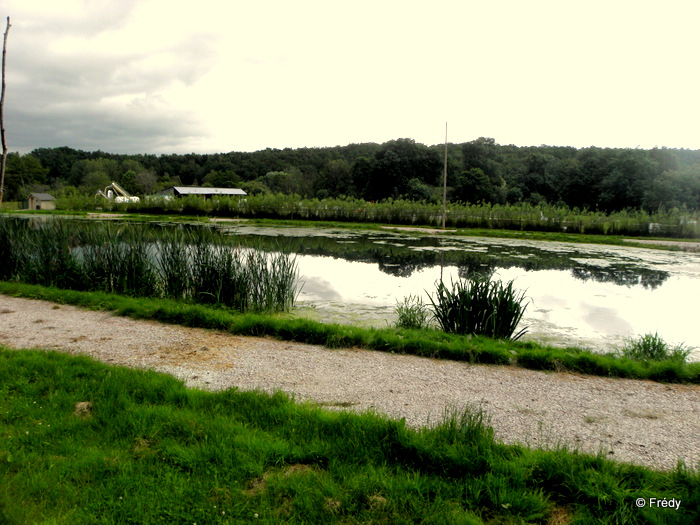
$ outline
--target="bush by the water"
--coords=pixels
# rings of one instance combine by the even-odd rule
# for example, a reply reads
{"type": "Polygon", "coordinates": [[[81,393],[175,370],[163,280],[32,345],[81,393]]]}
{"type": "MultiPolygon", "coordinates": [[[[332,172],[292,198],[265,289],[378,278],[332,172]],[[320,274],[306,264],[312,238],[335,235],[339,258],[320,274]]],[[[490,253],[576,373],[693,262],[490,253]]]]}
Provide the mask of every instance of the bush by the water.
{"type": "Polygon", "coordinates": [[[494,338],[518,340],[528,329],[524,328],[514,333],[527,307],[524,292],[518,292],[513,287],[513,280],[504,284],[500,281],[493,281],[486,275],[477,275],[453,283],[449,289],[442,280],[437,283],[436,297],[429,296],[435,318],[442,330],[450,333],[483,335],[494,338]]]}
{"type": "Polygon", "coordinates": [[[298,273],[295,258],[292,254],[279,252],[271,253],[237,247],[234,239],[207,228],[161,230],[145,225],[123,225],[98,223],[84,224],[55,220],[34,226],[24,220],[2,218],[0,222],[0,279],[86,291],[102,291],[144,297],[173,298],[202,303],[219,304],[242,311],[289,311],[297,296],[298,273]]]}
{"type": "Polygon", "coordinates": [[[665,360],[685,362],[693,349],[692,347],[686,347],[682,344],[671,346],[656,333],[648,333],[636,339],[630,339],[627,343],[621,350],[621,354],[625,357],[636,360],[643,361],[667,361],[665,360]]]}

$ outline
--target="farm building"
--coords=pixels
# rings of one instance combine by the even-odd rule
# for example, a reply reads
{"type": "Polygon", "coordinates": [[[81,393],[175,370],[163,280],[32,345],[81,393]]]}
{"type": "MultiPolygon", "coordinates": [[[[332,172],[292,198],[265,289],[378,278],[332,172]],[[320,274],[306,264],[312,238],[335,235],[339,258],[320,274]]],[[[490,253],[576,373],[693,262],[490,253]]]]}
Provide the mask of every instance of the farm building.
{"type": "Polygon", "coordinates": [[[51,195],[44,193],[31,193],[28,197],[24,204],[25,209],[34,210],[56,210],[56,199],[51,195]]]}
{"type": "Polygon", "coordinates": [[[156,193],[156,195],[176,197],[180,197],[190,195],[198,195],[207,198],[218,196],[245,196],[248,194],[241,189],[233,188],[196,187],[174,186],[156,193]]]}

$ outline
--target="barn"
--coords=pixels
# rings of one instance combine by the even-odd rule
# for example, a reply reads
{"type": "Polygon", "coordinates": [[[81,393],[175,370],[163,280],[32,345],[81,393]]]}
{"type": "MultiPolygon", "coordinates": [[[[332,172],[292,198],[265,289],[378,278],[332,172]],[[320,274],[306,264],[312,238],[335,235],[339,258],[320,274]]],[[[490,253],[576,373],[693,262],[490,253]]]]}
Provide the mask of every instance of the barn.
{"type": "Polygon", "coordinates": [[[178,186],[173,186],[157,193],[156,195],[175,197],[176,198],[191,195],[201,196],[205,198],[208,198],[224,196],[245,196],[248,194],[241,189],[235,188],[196,187],[178,186]]]}

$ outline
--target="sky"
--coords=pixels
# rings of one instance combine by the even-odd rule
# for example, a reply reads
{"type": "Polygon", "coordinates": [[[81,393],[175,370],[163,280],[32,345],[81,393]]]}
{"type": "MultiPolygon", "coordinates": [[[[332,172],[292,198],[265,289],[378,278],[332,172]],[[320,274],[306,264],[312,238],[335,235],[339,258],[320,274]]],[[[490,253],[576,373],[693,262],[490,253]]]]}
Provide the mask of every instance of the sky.
{"type": "Polygon", "coordinates": [[[491,136],[498,144],[642,148],[662,147],[700,149],[700,85],[697,26],[700,4],[697,0],[451,0],[284,0],[0,0],[0,28],[10,16],[6,62],[5,124],[8,149],[25,154],[38,147],[68,147],[117,153],[209,153],[280,148],[321,147],[409,138],[427,145],[444,143],[446,122],[449,142],[460,143],[491,136]]]}

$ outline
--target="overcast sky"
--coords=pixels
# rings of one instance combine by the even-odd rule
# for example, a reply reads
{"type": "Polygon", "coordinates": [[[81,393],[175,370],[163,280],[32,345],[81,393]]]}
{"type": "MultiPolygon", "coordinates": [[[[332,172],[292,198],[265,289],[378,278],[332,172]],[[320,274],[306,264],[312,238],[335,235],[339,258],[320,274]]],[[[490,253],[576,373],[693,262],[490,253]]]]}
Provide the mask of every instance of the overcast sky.
{"type": "Polygon", "coordinates": [[[700,149],[700,76],[698,69],[700,3],[696,0],[461,0],[361,0],[345,1],[323,0],[0,0],[3,31],[6,15],[11,17],[7,56],[5,122],[9,150],[25,153],[35,148],[62,146],[119,153],[165,153],[249,151],[271,148],[321,147],[407,138],[429,145],[443,142],[447,120],[449,141],[459,143],[486,136],[501,144],[651,148],[657,146],[700,149]]]}

